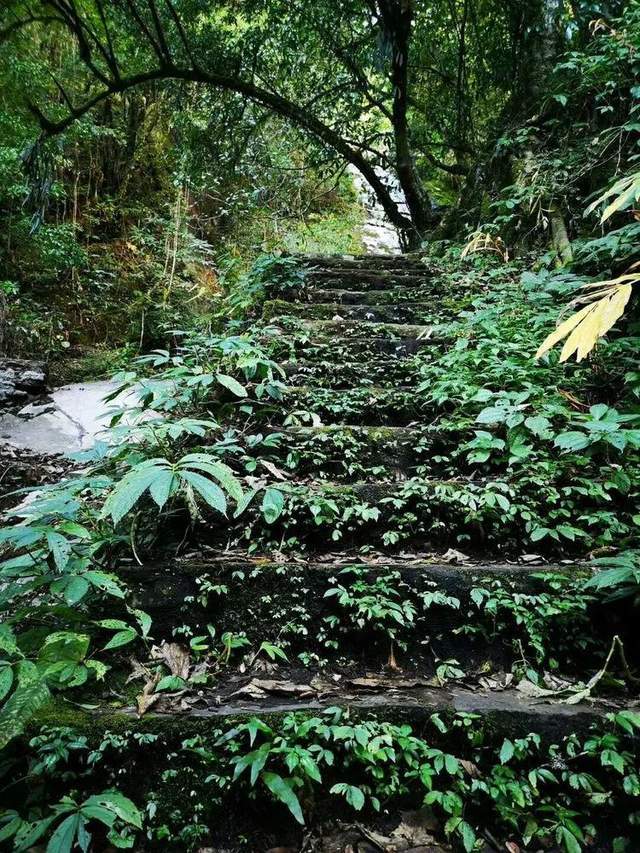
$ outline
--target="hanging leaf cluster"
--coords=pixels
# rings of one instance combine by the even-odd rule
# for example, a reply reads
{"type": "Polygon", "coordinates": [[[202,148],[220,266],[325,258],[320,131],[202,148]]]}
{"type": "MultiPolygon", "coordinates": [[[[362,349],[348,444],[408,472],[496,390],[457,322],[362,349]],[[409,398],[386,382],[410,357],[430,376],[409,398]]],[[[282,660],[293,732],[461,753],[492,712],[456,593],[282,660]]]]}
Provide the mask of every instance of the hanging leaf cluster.
{"type": "Polygon", "coordinates": [[[566,337],[560,356],[560,362],[567,361],[575,352],[578,363],[595,348],[599,339],[605,335],[622,315],[632,293],[632,285],[640,279],[640,273],[627,273],[617,278],[586,285],[591,292],[585,297],[581,297],[572,304],[588,301],[586,305],[563,322],[549,335],[537,350],[536,358],[540,358],[566,337]]]}

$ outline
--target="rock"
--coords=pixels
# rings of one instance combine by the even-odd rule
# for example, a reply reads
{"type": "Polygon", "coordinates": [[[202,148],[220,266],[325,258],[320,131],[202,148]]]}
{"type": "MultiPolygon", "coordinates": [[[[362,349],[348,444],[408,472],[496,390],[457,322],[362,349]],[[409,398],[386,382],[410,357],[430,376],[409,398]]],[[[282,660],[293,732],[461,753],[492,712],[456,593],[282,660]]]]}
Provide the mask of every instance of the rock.
{"type": "Polygon", "coordinates": [[[46,389],[48,374],[47,367],[44,362],[29,360],[0,358],[0,403],[5,403],[22,399],[29,395],[44,393],[46,389]]]}
{"type": "Polygon", "coordinates": [[[125,392],[113,402],[106,402],[105,398],[118,389],[118,384],[111,381],[94,381],[64,386],[51,392],[50,399],[43,401],[34,401],[25,406],[16,414],[9,412],[0,416],[0,444],[37,453],[67,454],[91,447],[109,425],[114,406],[121,405],[132,407],[138,402],[134,392],[125,392]]]}
{"type": "Polygon", "coordinates": [[[31,403],[24,407],[18,412],[18,416],[25,417],[35,417],[42,414],[46,414],[55,411],[56,407],[53,402],[46,402],[41,404],[31,403]]]}
{"type": "Polygon", "coordinates": [[[0,444],[7,444],[19,449],[45,454],[61,454],[80,449],[81,445],[78,427],[61,412],[55,410],[30,418],[24,418],[8,413],[0,417],[0,444]]]}

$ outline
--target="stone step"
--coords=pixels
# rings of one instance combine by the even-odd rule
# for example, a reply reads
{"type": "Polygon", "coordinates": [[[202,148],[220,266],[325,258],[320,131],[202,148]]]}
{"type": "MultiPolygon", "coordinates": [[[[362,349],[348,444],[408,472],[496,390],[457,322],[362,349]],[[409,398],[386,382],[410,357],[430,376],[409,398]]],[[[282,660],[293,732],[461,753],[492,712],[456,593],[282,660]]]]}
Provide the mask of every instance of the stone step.
{"type": "Polygon", "coordinates": [[[395,288],[406,289],[422,287],[429,288],[429,279],[425,272],[417,271],[390,271],[384,272],[372,270],[363,270],[353,271],[337,269],[330,271],[316,271],[308,272],[305,277],[305,284],[308,289],[316,287],[320,289],[341,290],[384,291],[395,288]]]}
{"type": "Polygon", "coordinates": [[[332,303],[297,303],[280,300],[265,301],[262,317],[266,320],[276,320],[280,317],[298,317],[307,320],[333,320],[337,318],[365,323],[378,323],[411,324],[417,322],[424,324],[437,322],[439,318],[432,303],[418,302],[394,305],[367,305],[332,303]]]}
{"type": "MultiPolygon", "coordinates": [[[[375,385],[386,383],[407,386],[421,381],[420,366],[405,347],[398,352],[381,352],[369,347],[364,351],[340,355],[339,365],[336,364],[335,348],[326,345],[322,346],[316,345],[311,348],[305,347],[301,353],[302,357],[294,362],[286,362],[282,365],[291,384],[298,385],[320,386],[335,389],[344,389],[356,386],[360,382],[368,381],[375,385]]],[[[379,344],[389,344],[383,339],[378,339],[379,344]]]]}
{"type": "MultiPolygon", "coordinates": [[[[514,690],[495,691],[460,687],[424,687],[418,681],[400,677],[389,678],[387,688],[370,679],[371,688],[362,687],[362,682],[338,684],[327,682],[323,693],[304,683],[298,684],[284,678],[263,677],[259,675],[223,680],[215,690],[201,690],[195,700],[187,701],[169,694],[154,706],[140,719],[133,704],[116,709],[104,703],[102,710],[88,711],[53,705],[37,714],[38,725],[73,725],[76,733],[98,738],[97,747],[103,731],[155,734],[162,738],[162,749],[155,748],[149,763],[160,762],[169,753],[179,752],[183,738],[211,734],[212,723],[226,731],[246,717],[263,717],[276,723],[278,718],[293,712],[314,716],[329,708],[348,706],[353,717],[407,723],[421,731],[435,713],[445,717],[455,714],[478,715],[488,726],[499,747],[504,738],[525,737],[530,731],[539,734],[543,740],[556,742],[569,733],[584,733],[610,710],[609,705],[596,702],[583,702],[571,705],[533,699],[514,690]]],[[[155,784],[158,778],[149,773],[140,784],[155,784]]],[[[438,739],[431,728],[428,742],[437,745],[438,739]]],[[[211,773],[208,764],[204,773],[211,773]]]]}
{"type": "Polygon", "coordinates": [[[290,387],[287,397],[287,408],[276,414],[276,418],[284,419],[291,413],[302,410],[311,413],[320,419],[320,425],[328,425],[405,426],[421,417],[424,403],[411,386],[376,386],[372,385],[341,389],[305,386],[290,387]]]}
{"type": "MultiPolygon", "coordinates": [[[[548,556],[561,551],[565,555],[583,553],[584,545],[579,538],[558,542],[549,537],[531,542],[531,529],[547,505],[545,496],[552,487],[563,489],[571,484],[565,481],[551,482],[544,492],[533,491],[526,475],[503,472],[487,477],[474,473],[468,476],[429,476],[421,473],[406,480],[364,479],[350,482],[324,481],[287,485],[283,513],[273,525],[265,522],[257,506],[251,506],[231,533],[227,530],[215,531],[205,540],[220,548],[230,534],[232,545],[244,548],[251,544],[264,551],[297,549],[300,553],[317,554],[338,547],[345,549],[366,548],[381,549],[388,554],[407,549],[426,550],[456,548],[472,555],[484,554],[488,560],[531,552],[548,556]]],[[[599,499],[584,496],[575,511],[588,516],[603,505],[599,499]]],[[[630,522],[629,513],[620,505],[618,510],[630,522]]]]}
{"type": "MultiPolygon", "coordinates": [[[[469,678],[479,671],[508,670],[519,641],[527,645],[526,633],[514,621],[510,632],[496,635],[493,611],[479,609],[471,597],[472,590],[496,587],[506,595],[530,596],[531,607],[537,606],[534,596],[543,592],[559,597],[559,585],[590,574],[579,564],[558,565],[538,563],[474,562],[453,551],[450,564],[434,558],[364,560],[355,556],[337,555],[331,560],[278,562],[222,554],[173,560],[149,565],[125,564],[118,572],[129,587],[132,604],[153,616],[153,642],[171,641],[176,627],[184,624],[194,634],[206,633],[206,625],[215,624],[218,637],[226,632],[246,634],[251,647],[259,647],[263,640],[276,636],[291,665],[317,670],[317,656],[335,665],[342,661],[352,673],[362,667],[381,670],[388,657],[389,641],[371,621],[364,620],[360,626],[352,625],[352,611],[344,610],[332,593],[339,584],[348,589],[356,582],[383,582],[379,595],[410,603],[415,611],[414,622],[397,626],[398,659],[405,670],[434,676],[434,660],[456,659],[469,678]],[[472,621],[476,633],[460,630],[472,621]],[[338,627],[328,624],[334,617],[340,620],[338,627]],[[552,575],[553,582],[543,580],[540,575],[552,575]],[[312,655],[305,664],[299,656],[312,655]]],[[[602,635],[601,652],[606,655],[612,624],[601,607],[592,625],[591,636],[602,635]]],[[[588,670],[594,666],[594,645],[585,656],[577,652],[571,661],[563,660],[563,672],[588,670]]],[[[576,615],[550,616],[545,623],[550,637],[567,631],[567,621],[576,619],[576,615]]]]}
{"type": "Polygon", "coordinates": [[[407,269],[424,270],[428,269],[419,253],[408,253],[395,255],[381,254],[369,254],[360,256],[346,255],[336,255],[298,256],[300,264],[303,268],[324,269],[328,270],[336,268],[341,268],[357,270],[362,269],[407,269]]]}
{"type": "MultiPolygon", "coordinates": [[[[152,840],[135,848],[225,851],[361,851],[412,851],[416,853],[444,853],[452,849],[443,832],[444,819],[423,808],[426,786],[417,773],[410,773],[413,744],[408,741],[406,759],[396,758],[408,736],[423,741],[422,749],[441,750],[443,762],[452,756],[466,786],[473,786],[474,778],[489,779],[501,769],[505,739],[512,743],[534,731],[541,739],[540,764],[555,767],[552,746],[572,734],[583,739],[611,708],[600,703],[558,704],[535,700],[515,690],[470,689],[464,686],[428,687],[399,673],[384,680],[338,681],[298,682],[295,671],[225,677],[214,690],[202,689],[198,694],[164,694],[140,717],[133,698],[142,694],[142,681],[130,683],[128,705],[112,694],[105,695],[95,711],[66,702],[52,703],[40,711],[26,733],[24,751],[30,757],[26,744],[47,725],[50,739],[60,726],[72,727],[76,742],[83,738],[97,760],[90,767],[90,792],[114,786],[142,809],[147,801],[154,804],[146,821],[152,840]],[[295,789],[304,812],[305,826],[296,822],[286,807],[267,792],[263,776],[250,783],[248,770],[233,782],[235,762],[272,741],[272,750],[263,769],[285,776],[288,744],[299,745],[303,759],[309,746],[331,752],[332,762],[310,753],[320,766],[321,779],[295,789]],[[368,791],[375,783],[391,791],[379,817],[368,804],[358,813],[330,790],[345,780],[368,791]],[[379,778],[372,781],[372,763],[365,758],[369,749],[375,754],[379,778]],[[238,731],[238,727],[256,718],[263,722],[238,731]],[[311,731],[305,738],[303,720],[310,720],[311,731]],[[390,754],[383,763],[381,742],[390,754]],[[394,795],[397,774],[401,793],[394,795]],[[411,841],[412,826],[418,834],[411,841]]],[[[482,845],[485,851],[503,849],[493,834],[501,816],[488,809],[484,815],[465,796],[466,816],[482,839],[485,828],[492,843],[482,845]]],[[[595,810],[593,818],[599,839],[607,834],[604,816],[595,810]]],[[[502,770],[502,777],[525,777],[520,764],[502,770]]],[[[446,770],[435,779],[436,790],[444,789],[450,780],[446,770]]],[[[616,832],[628,816],[623,812],[612,829],[616,832]]],[[[509,824],[499,839],[514,837],[509,824]]],[[[591,770],[584,759],[575,772],[591,770]]]]}
{"type": "Polygon", "coordinates": [[[314,476],[320,479],[353,478],[357,475],[380,476],[386,479],[405,478],[413,473],[417,467],[428,463],[430,457],[446,448],[446,443],[435,433],[429,435],[423,430],[400,427],[341,426],[332,425],[321,427],[291,427],[283,431],[286,437],[282,445],[287,469],[295,471],[296,476],[314,476]]]}
{"type": "Polygon", "coordinates": [[[328,338],[336,345],[355,340],[385,339],[382,351],[393,351],[396,346],[405,347],[407,352],[414,352],[423,347],[432,345],[438,336],[432,325],[397,323],[365,323],[341,319],[333,320],[311,320],[295,318],[277,318],[284,321],[282,325],[288,328],[295,328],[307,332],[311,338],[324,339],[328,338]]]}
{"type": "Polygon", "coordinates": [[[433,299],[433,306],[439,309],[442,299],[442,295],[436,295],[426,286],[419,285],[403,288],[394,288],[381,290],[333,289],[324,289],[320,287],[309,288],[306,292],[306,301],[313,303],[338,303],[346,305],[365,305],[374,306],[395,305],[410,302],[420,302],[430,295],[433,299]]]}

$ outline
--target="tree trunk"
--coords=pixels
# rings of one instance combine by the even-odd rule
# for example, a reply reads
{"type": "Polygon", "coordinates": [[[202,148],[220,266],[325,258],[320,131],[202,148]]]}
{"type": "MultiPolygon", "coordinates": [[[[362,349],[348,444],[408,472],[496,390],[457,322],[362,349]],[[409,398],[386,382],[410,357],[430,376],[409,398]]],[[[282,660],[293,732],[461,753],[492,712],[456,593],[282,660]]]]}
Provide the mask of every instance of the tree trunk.
{"type": "Polygon", "coordinates": [[[417,173],[410,146],[409,131],[407,116],[408,96],[408,64],[413,12],[411,0],[379,0],[378,6],[385,37],[388,41],[391,51],[391,67],[390,78],[393,89],[392,119],[395,150],[395,163],[398,179],[404,194],[411,219],[411,229],[403,235],[408,248],[417,248],[425,234],[434,223],[430,200],[424,189],[417,173]]]}
{"type": "Polygon", "coordinates": [[[562,265],[570,263],[573,259],[572,247],[569,239],[564,219],[560,210],[554,201],[550,207],[549,212],[549,216],[552,246],[555,250],[562,265]]]}

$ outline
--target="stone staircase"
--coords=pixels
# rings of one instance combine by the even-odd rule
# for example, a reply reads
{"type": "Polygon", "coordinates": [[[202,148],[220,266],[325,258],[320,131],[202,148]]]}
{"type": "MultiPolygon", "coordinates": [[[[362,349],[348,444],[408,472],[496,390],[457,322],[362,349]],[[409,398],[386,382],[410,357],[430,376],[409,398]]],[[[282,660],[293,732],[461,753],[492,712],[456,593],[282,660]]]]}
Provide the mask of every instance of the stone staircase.
{"type": "MultiPolygon", "coordinates": [[[[331,707],[348,706],[354,714],[408,722],[420,734],[433,714],[475,714],[486,723],[496,743],[534,731],[548,740],[584,730],[606,710],[597,703],[561,704],[515,689],[509,672],[517,661],[511,637],[480,613],[471,591],[497,584],[537,606],[542,571],[569,580],[585,570],[568,560],[556,565],[509,547],[514,520],[501,519],[499,508],[493,525],[469,521],[469,505],[459,506],[447,497],[452,480],[443,461],[457,436],[424,429],[430,422],[414,391],[419,378],[414,356],[439,344],[437,323],[463,296],[439,291],[436,277],[416,257],[301,258],[307,270],[304,290],[265,304],[265,325],[298,333],[295,356],[285,365],[290,391],[270,419],[280,438],[271,458],[301,507],[273,525],[266,525],[257,514],[220,535],[212,528],[208,546],[141,566],[133,561],[121,571],[133,593],[133,603],[153,616],[153,639],[180,642],[180,637],[206,634],[206,625],[215,625],[217,638],[225,632],[243,633],[254,651],[265,639],[282,647],[288,660],[249,655],[221,668],[214,683],[189,692],[166,693],[137,721],[135,706],[85,714],[87,728],[124,729],[161,735],[164,751],[179,751],[181,741],[248,715],[277,717],[294,710],[314,714],[331,707]],[[370,594],[413,603],[416,618],[391,641],[374,619],[358,624],[354,611],[340,610],[333,592],[340,583],[348,590],[356,577],[366,584],[370,594]],[[415,535],[405,543],[381,539],[382,516],[367,514],[375,505],[393,507],[407,490],[421,493],[412,511],[415,535]],[[335,529],[320,523],[327,504],[346,495],[352,503],[336,538],[335,529]],[[458,551],[461,533],[465,538],[470,556],[458,551]]],[[[614,616],[595,614],[591,628],[594,638],[610,636],[614,616]]],[[[591,651],[584,660],[568,661],[574,676],[585,679],[595,670],[591,651]]],[[[472,491],[488,486],[459,471],[454,479],[472,491]]],[[[152,767],[142,786],[157,784],[152,767]]]]}
{"type": "MultiPolygon", "coordinates": [[[[299,343],[295,360],[286,365],[291,390],[272,419],[281,436],[272,463],[289,472],[289,485],[313,511],[300,511],[268,529],[273,550],[274,536],[289,544],[273,559],[261,557],[255,543],[268,528],[258,518],[222,552],[223,540],[212,536],[210,549],[142,568],[132,563],[127,575],[139,605],[153,616],[155,635],[168,638],[177,624],[189,624],[197,634],[209,622],[223,631],[245,631],[253,647],[265,639],[284,644],[290,662],[268,667],[270,689],[245,690],[257,673],[250,671],[222,673],[217,687],[201,690],[196,698],[179,699],[180,708],[199,718],[290,709],[310,710],[343,702],[393,715],[407,712],[422,717],[444,707],[507,717],[521,731],[540,728],[544,723],[578,725],[600,713],[592,705],[554,706],[514,691],[491,690],[484,675],[501,674],[512,665],[509,637],[478,635],[466,630],[475,617],[469,591],[493,578],[524,594],[536,594],[541,570],[567,576],[582,571],[576,564],[553,565],[529,556],[525,562],[500,556],[504,533],[499,522],[476,535],[462,508],[448,504],[440,492],[452,483],[441,479],[440,459],[456,436],[425,435],[415,392],[414,353],[433,345],[432,326],[405,323],[418,310],[438,316],[439,304],[449,298],[436,290],[431,274],[419,258],[408,256],[370,256],[363,258],[302,258],[307,271],[304,291],[264,305],[266,322],[284,327],[320,315],[327,318],[299,343]],[[429,604],[406,635],[406,651],[396,651],[397,669],[387,667],[388,649],[375,631],[342,625],[339,650],[327,643],[326,619],[336,612],[332,597],[324,597],[346,566],[358,566],[372,583],[382,574],[419,601],[436,592],[454,601],[429,604]],[[379,517],[366,517],[366,507],[387,500],[391,506],[400,493],[420,488],[423,505],[440,504],[428,538],[386,548],[378,534],[379,517]],[[323,503],[347,494],[360,501],[363,518],[345,522],[340,538],[317,522],[323,503]],[[463,528],[477,551],[469,558],[454,549],[463,528]],[[381,327],[367,300],[373,297],[391,312],[381,327]],[[443,660],[465,674],[451,679],[436,674],[443,660]],[[315,425],[286,423],[303,410],[321,422],[315,425]],[[201,594],[203,589],[225,585],[225,595],[201,594]],[[347,320],[336,310],[343,305],[356,312],[347,320]],[[247,556],[244,548],[251,545],[256,556],[247,556]]],[[[153,711],[170,715],[178,706],[164,697],[153,711]]]]}

